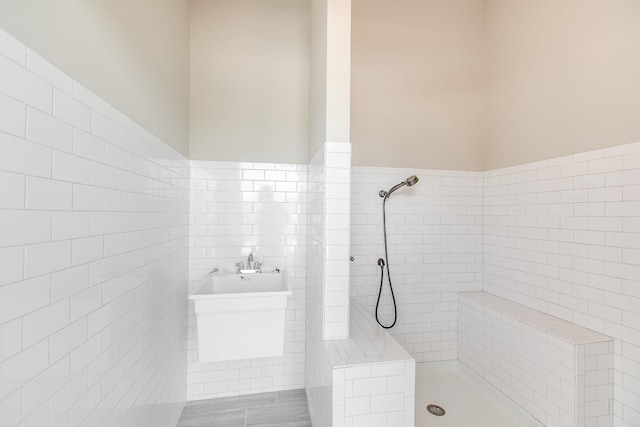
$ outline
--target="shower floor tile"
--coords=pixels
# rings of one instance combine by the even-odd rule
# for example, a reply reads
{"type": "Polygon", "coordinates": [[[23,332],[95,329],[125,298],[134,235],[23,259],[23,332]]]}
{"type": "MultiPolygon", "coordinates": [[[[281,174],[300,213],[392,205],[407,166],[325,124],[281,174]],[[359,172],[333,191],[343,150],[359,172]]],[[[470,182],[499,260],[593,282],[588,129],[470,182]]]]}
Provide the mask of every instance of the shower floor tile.
{"type": "Polygon", "coordinates": [[[187,402],[177,427],[308,427],[312,427],[308,410],[305,391],[301,389],[215,399],[187,402]]]}

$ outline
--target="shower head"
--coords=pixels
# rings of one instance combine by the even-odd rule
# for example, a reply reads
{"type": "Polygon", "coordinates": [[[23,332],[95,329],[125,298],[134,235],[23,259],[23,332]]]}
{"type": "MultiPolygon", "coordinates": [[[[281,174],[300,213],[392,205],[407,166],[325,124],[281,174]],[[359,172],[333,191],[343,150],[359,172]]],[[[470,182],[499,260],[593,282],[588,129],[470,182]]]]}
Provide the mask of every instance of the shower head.
{"type": "Polygon", "coordinates": [[[379,193],[380,198],[381,197],[388,198],[393,192],[406,185],[407,186],[412,186],[416,184],[419,180],[417,176],[413,175],[412,175],[400,183],[394,186],[388,191],[381,190],[379,193]]]}
{"type": "Polygon", "coordinates": [[[407,186],[412,186],[416,184],[419,180],[417,176],[413,175],[409,177],[404,181],[407,186]]]}

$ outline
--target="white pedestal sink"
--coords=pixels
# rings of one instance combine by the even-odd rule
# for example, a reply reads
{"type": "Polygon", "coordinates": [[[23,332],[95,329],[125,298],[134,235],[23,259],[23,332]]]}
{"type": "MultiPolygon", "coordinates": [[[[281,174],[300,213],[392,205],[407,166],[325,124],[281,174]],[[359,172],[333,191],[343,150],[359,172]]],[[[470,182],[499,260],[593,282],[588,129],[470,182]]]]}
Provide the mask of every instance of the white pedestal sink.
{"type": "Polygon", "coordinates": [[[240,274],[224,271],[218,271],[205,278],[196,293],[188,297],[194,301],[194,310],[196,315],[199,362],[212,362],[284,355],[285,316],[288,296],[292,293],[289,289],[285,272],[276,270],[252,274],[240,274]]]}

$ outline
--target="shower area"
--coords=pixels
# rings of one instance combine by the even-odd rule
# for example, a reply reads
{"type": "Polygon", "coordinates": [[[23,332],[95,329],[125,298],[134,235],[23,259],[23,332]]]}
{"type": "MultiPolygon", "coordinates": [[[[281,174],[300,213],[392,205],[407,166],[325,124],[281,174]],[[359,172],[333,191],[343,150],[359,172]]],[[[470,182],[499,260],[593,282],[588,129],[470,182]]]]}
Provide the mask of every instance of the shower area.
{"type": "MultiPolygon", "coordinates": [[[[612,100],[627,91],[606,85],[601,79],[615,68],[625,82],[640,62],[637,52],[624,59],[613,53],[627,44],[620,29],[630,27],[617,2],[611,10],[582,9],[573,2],[527,4],[492,0],[479,2],[404,2],[391,10],[381,2],[352,3],[351,172],[351,231],[350,296],[353,311],[364,310],[416,363],[413,414],[404,406],[404,425],[427,426],[631,426],[640,425],[640,390],[623,378],[636,378],[638,348],[636,319],[640,273],[638,267],[636,235],[638,169],[639,129],[623,116],[640,110],[640,99],[612,100]],[[608,72],[595,65],[603,55],[610,59],[608,72]],[[606,137],[622,129],[630,135],[618,139],[606,137]]],[[[378,422],[382,425],[403,425],[392,411],[378,418],[380,398],[355,393],[356,379],[345,384],[345,425],[378,422]]],[[[376,384],[376,379],[366,378],[360,383],[376,384]]],[[[637,31],[631,44],[640,43],[637,31]]]]}

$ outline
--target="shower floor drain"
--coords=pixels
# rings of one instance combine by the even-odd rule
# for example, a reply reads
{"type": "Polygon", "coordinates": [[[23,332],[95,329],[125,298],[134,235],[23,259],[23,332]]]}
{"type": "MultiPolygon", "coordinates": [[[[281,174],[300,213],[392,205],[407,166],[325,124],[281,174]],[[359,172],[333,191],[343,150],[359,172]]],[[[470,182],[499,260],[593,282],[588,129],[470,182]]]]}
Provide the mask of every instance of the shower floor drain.
{"type": "Polygon", "coordinates": [[[438,416],[442,416],[446,414],[446,411],[440,406],[432,404],[430,404],[426,406],[427,410],[427,411],[433,415],[438,416]]]}

